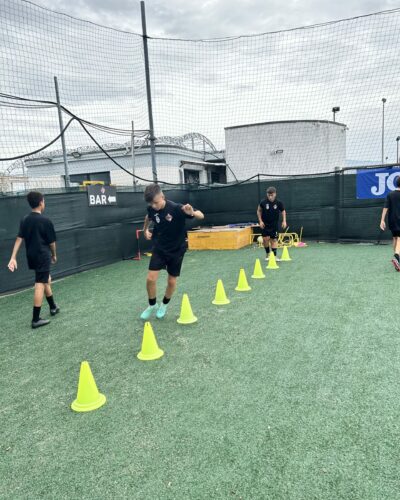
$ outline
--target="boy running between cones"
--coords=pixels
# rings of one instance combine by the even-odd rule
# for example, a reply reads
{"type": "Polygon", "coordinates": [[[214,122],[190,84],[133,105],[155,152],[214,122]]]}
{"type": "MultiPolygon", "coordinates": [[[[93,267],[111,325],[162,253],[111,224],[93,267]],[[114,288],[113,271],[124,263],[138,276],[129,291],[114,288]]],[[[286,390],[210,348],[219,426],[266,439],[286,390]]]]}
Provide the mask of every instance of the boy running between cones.
{"type": "Polygon", "coordinates": [[[158,184],[150,184],[145,188],[144,197],[148,207],[143,229],[145,238],[153,241],[153,248],[146,282],[149,306],[141,313],[141,319],[147,321],[155,312],[158,319],[164,318],[171,298],[175,290],[186,250],[186,229],[185,225],[186,219],[194,219],[201,220],[205,218],[202,212],[194,209],[190,204],[183,205],[166,199],[158,184]],[[158,306],[156,298],[156,286],[159,274],[161,269],[166,269],[168,274],[167,286],[162,303],[158,306]],[[152,221],[154,225],[153,233],[149,232],[149,226],[152,221]]]}
{"type": "MultiPolygon", "coordinates": [[[[282,213],[282,228],[287,229],[286,212],[283,203],[277,199],[277,192],[275,187],[269,187],[266,192],[266,198],[261,201],[257,209],[257,215],[262,234],[264,246],[266,252],[266,256],[265,260],[269,260],[271,248],[276,258],[278,244],[279,220],[279,214],[282,213]]],[[[279,261],[278,257],[276,260],[279,261]]]]}
{"type": "Polygon", "coordinates": [[[400,271],[400,195],[400,176],[398,176],[395,181],[396,189],[387,195],[381,218],[380,227],[383,232],[386,228],[385,218],[388,214],[388,225],[391,232],[392,232],[393,242],[394,257],[392,258],[392,262],[396,270],[400,271]]]}

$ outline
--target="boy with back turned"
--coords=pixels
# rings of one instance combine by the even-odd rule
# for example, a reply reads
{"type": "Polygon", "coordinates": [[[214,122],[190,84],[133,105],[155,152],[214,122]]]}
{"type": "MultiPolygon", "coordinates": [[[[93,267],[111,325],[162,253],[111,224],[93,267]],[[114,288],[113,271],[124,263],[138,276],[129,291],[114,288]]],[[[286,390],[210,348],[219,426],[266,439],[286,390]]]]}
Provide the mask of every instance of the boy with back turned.
{"type": "Polygon", "coordinates": [[[34,329],[47,325],[51,322],[40,317],[41,308],[44,294],[50,307],[50,315],[55,316],[60,310],[54,300],[51,287],[50,265],[57,263],[56,248],[56,236],[53,224],[50,220],[42,215],[45,208],[45,203],[43,195],[38,192],[30,192],[27,196],[27,201],[32,209],[31,213],[22,219],[17,238],[15,242],[11,258],[8,265],[9,271],[14,272],[17,268],[17,254],[23,242],[25,242],[27,260],[29,268],[35,271],[35,282],[33,315],[31,325],[34,329]]]}

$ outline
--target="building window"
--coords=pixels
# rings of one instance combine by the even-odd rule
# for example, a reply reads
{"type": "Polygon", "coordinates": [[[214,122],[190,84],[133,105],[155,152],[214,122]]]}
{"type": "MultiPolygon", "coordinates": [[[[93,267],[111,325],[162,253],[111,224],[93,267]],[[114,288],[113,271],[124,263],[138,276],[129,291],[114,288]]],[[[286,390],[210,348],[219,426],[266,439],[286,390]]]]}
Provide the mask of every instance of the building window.
{"type": "Polygon", "coordinates": [[[184,169],[184,182],[188,184],[199,184],[200,180],[200,178],[199,171],[194,170],[190,170],[184,169]]]}
{"type": "Polygon", "coordinates": [[[221,181],[221,176],[219,172],[211,172],[211,183],[220,183],[221,181]]]}
{"type": "Polygon", "coordinates": [[[70,175],[70,182],[76,184],[81,184],[85,181],[100,181],[104,182],[105,186],[110,184],[110,172],[95,172],[97,173],[80,174],[76,174],[70,175]]]}

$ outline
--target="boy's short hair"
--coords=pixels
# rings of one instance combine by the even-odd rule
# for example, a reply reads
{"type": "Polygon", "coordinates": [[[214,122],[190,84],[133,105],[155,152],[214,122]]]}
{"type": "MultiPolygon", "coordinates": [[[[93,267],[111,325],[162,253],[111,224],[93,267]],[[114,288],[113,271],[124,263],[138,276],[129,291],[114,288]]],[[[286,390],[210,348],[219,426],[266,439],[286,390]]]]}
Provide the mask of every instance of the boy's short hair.
{"type": "Polygon", "coordinates": [[[266,189],[266,194],[273,194],[277,192],[276,188],[272,186],[270,187],[268,187],[267,191],[266,189]]]}
{"type": "Polygon", "coordinates": [[[43,194],[39,192],[35,191],[30,191],[27,196],[27,200],[31,208],[34,209],[38,207],[43,200],[44,198],[43,194]]]}
{"type": "Polygon", "coordinates": [[[397,176],[395,180],[395,183],[396,187],[400,188],[400,176],[397,176]]]}
{"type": "Polygon", "coordinates": [[[151,203],[157,195],[161,194],[163,192],[162,191],[159,185],[154,183],[146,186],[144,193],[144,198],[146,202],[147,203],[151,203]]]}

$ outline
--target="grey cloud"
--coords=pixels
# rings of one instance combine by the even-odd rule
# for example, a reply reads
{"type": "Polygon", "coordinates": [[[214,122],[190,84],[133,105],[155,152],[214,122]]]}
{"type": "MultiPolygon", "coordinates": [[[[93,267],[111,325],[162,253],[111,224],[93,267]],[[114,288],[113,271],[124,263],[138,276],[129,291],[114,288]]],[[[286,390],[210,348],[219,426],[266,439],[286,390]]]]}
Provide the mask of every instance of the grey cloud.
{"type": "MultiPolygon", "coordinates": [[[[219,147],[224,146],[224,127],[260,121],[303,119],[331,119],[331,106],[341,105],[340,120],[349,125],[348,142],[350,155],[364,160],[379,158],[381,96],[388,97],[387,130],[388,141],[397,134],[397,85],[399,74],[397,67],[399,15],[395,14],[336,24],[327,27],[215,42],[186,42],[171,40],[149,40],[154,115],[157,135],[178,135],[191,131],[203,133],[219,147]]],[[[53,75],[58,75],[64,103],[83,118],[109,125],[129,128],[132,118],[138,128],[147,128],[147,119],[141,38],[36,10],[35,16],[28,15],[14,20],[13,30],[0,39],[0,45],[7,72],[1,83],[9,92],[39,98],[54,98],[53,75]]],[[[194,3],[180,1],[147,3],[149,33],[192,38],[242,34],[285,28],[359,14],[367,7],[354,1],[324,4],[311,1],[282,3],[253,0],[245,3],[212,2],[194,3]]],[[[51,8],[120,28],[140,31],[139,6],[123,0],[86,0],[71,4],[58,0],[51,8]]],[[[41,145],[56,127],[44,120],[36,128],[25,128],[23,139],[9,128],[3,141],[19,151],[26,143],[41,145]]],[[[83,144],[88,139],[75,127],[68,132],[68,143],[83,144]]],[[[15,112],[7,115],[19,130],[32,119],[27,115],[21,120],[15,112]]],[[[390,7],[390,3],[368,2],[369,11],[390,7]]]]}

